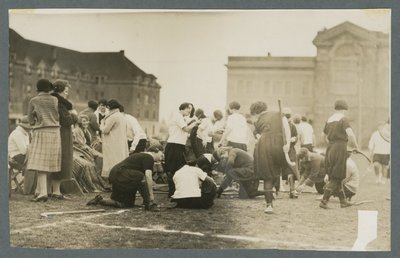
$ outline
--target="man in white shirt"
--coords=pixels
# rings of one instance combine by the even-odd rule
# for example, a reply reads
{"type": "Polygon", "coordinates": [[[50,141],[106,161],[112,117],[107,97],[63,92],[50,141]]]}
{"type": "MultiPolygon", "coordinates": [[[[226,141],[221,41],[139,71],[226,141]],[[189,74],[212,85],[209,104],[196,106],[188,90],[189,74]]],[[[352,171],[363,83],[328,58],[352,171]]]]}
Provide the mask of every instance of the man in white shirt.
{"type": "Polygon", "coordinates": [[[179,105],[179,112],[173,113],[173,114],[169,121],[169,130],[168,128],[169,135],[165,149],[165,169],[167,173],[168,177],[169,191],[167,196],[171,197],[175,190],[174,182],[173,177],[176,171],[184,165],[186,164],[185,154],[185,146],[188,136],[188,132],[190,132],[193,127],[197,126],[200,122],[194,122],[189,125],[185,121],[184,117],[189,115],[192,110],[192,105],[186,102],[179,105]]]}
{"type": "Polygon", "coordinates": [[[385,184],[387,176],[388,171],[388,167],[390,159],[390,123],[385,124],[380,126],[377,131],[374,132],[371,137],[369,143],[369,150],[371,151],[374,168],[376,176],[376,184],[385,184]]]}
{"type": "Polygon", "coordinates": [[[172,197],[172,201],[177,203],[177,207],[181,208],[200,209],[207,209],[213,206],[216,193],[216,185],[213,179],[204,172],[199,168],[193,166],[185,165],[177,171],[173,177],[174,183],[176,189],[172,197]]]}
{"type": "Polygon", "coordinates": [[[225,144],[225,140],[227,140],[227,146],[230,146],[234,148],[238,148],[247,151],[248,136],[247,132],[248,132],[247,122],[245,117],[239,113],[240,107],[240,103],[234,101],[229,104],[229,111],[231,114],[227,119],[226,123],[226,127],[219,144],[221,146],[225,144]]]}
{"type": "MultiPolygon", "coordinates": [[[[11,133],[8,138],[8,157],[12,164],[12,167],[16,169],[20,169],[24,168],[25,161],[27,158],[26,156],[29,144],[29,135],[30,127],[28,117],[24,115],[21,119],[17,127],[11,133]]],[[[36,178],[36,171],[24,170],[24,194],[29,194],[33,193],[33,192],[36,187],[35,176],[36,178]]]]}
{"type": "Polygon", "coordinates": [[[129,151],[131,154],[135,153],[144,152],[146,148],[147,142],[147,136],[145,132],[141,126],[140,125],[137,119],[133,116],[124,112],[124,106],[121,105],[119,109],[124,115],[125,119],[127,123],[127,131],[128,145],[129,151]]]}
{"type": "Polygon", "coordinates": [[[315,142],[315,136],[314,131],[312,127],[308,122],[306,117],[304,116],[302,116],[300,124],[298,126],[299,131],[298,134],[300,142],[300,147],[304,147],[308,149],[308,150],[312,152],[315,142]]]}

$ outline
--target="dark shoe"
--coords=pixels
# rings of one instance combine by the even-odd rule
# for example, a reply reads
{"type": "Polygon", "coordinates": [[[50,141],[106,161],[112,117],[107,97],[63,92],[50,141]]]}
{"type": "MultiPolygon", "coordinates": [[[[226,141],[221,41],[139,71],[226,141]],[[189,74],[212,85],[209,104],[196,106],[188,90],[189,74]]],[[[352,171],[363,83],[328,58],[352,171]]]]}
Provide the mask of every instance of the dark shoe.
{"type": "Polygon", "coordinates": [[[327,201],[322,200],[320,203],[319,207],[325,209],[329,209],[329,206],[327,205],[327,201]]]}
{"type": "Polygon", "coordinates": [[[291,191],[289,194],[289,198],[292,199],[297,199],[298,197],[298,195],[294,192],[296,191],[291,191]]]}
{"type": "Polygon", "coordinates": [[[160,208],[156,205],[158,204],[153,203],[152,204],[145,206],[145,210],[147,211],[158,212],[160,211],[160,208]]]}
{"type": "Polygon", "coordinates": [[[48,200],[48,196],[46,195],[42,195],[44,196],[38,196],[30,201],[34,202],[46,202],[48,200]]]}
{"type": "Polygon", "coordinates": [[[93,199],[86,203],[88,204],[85,204],[89,206],[91,205],[95,205],[99,204],[100,201],[104,199],[103,198],[100,194],[98,195],[96,195],[93,199]]]}
{"type": "Polygon", "coordinates": [[[353,204],[345,200],[345,201],[340,202],[340,207],[343,208],[349,207],[353,205],[353,204]]]}
{"type": "Polygon", "coordinates": [[[217,190],[217,198],[220,198],[224,190],[224,188],[223,190],[220,186],[217,190]]]}
{"type": "Polygon", "coordinates": [[[63,200],[71,200],[71,198],[61,194],[60,195],[58,194],[52,194],[51,197],[52,199],[63,200]]]}

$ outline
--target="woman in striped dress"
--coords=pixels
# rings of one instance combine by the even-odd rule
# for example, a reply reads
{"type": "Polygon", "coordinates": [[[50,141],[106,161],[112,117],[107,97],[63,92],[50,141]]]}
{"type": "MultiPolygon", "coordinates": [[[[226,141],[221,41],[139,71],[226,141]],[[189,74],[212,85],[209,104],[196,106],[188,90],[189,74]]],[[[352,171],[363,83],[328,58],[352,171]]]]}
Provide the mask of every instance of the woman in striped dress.
{"type": "Polygon", "coordinates": [[[28,110],[28,118],[32,128],[32,141],[29,150],[27,166],[27,169],[37,171],[38,177],[37,184],[35,192],[36,196],[32,201],[36,202],[47,201],[47,174],[59,173],[61,169],[61,146],[60,129],[58,107],[58,102],[56,97],[50,95],[50,93],[54,88],[52,83],[45,79],[40,79],[37,83],[37,87],[38,95],[32,98],[29,103],[28,110]]]}

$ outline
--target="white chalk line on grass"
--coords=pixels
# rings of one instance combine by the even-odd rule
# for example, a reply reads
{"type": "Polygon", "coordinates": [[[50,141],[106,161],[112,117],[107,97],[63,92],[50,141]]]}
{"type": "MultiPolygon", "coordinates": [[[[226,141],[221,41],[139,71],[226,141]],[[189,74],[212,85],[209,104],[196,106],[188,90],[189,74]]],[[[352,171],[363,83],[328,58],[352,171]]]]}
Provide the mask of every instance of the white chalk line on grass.
{"type": "Polygon", "coordinates": [[[192,235],[202,237],[208,237],[221,238],[233,240],[238,240],[252,242],[263,242],[273,244],[277,246],[285,244],[284,245],[290,248],[284,248],[287,249],[301,248],[308,249],[332,250],[341,251],[350,250],[352,247],[342,246],[320,246],[299,242],[280,241],[255,237],[247,236],[234,235],[212,234],[205,234],[200,232],[196,232],[175,230],[160,228],[153,228],[137,227],[125,226],[107,225],[100,223],[95,223],[83,221],[69,221],[72,222],[77,222],[82,224],[104,228],[109,229],[126,229],[135,231],[150,232],[157,232],[164,233],[179,234],[192,235]]]}
{"type": "Polygon", "coordinates": [[[126,229],[134,231],[151,232],[155,232],[175,234],[180,234],[196,236],[201,237],[210,237],[227,239],[251,242],[263,242],[271,244],[276,246],[269,248],[277,248],[280,246],[285,245],[285,249],[291,249],[302,248],[306,249],[333,250],[339,251],[342,250],[350,250],[352,247],[340,246],[320,246],[299,242],[280,241],[256,237],[235,235],[213,234],[205,234],[200,232],[184,231],[178,230],[166,229],[161,226],[155,226],[154,228],[136,227],[127,226],[107,225],[99,223],[95,223],[84,221],[82,220],[100,217],[110,215],[120,214],[128,210],[119,210],[115,212],[104,213],[86,216],[81,217],[77,219],[70,219],[59,222],[54,222],[36,226],[13,230],[10,231],[11,234],[16,234],[24,232],[31,231],[37,229],[41,229],[49,227],[55,227],[64,224],[78,223],[109,229],[126,229]]]}
{"type": "MultiPolygon", "coordinates": [[[[71,220],[65,220],[65,221],[49,223],[44,224],[20,229],[10,230],[10,234],[16,234],[29,231],[36,229],[40,229],[50,227],[52,227],[67,223],[75,222],[77,221],[71,220]]],[[[105,216],[110,215],[120,214],[127,211],[128,210],[117,210],[119,211],[104,213],[93,215],[84,216],[79,218],[79,220],[88,219],[105,216]]]]}

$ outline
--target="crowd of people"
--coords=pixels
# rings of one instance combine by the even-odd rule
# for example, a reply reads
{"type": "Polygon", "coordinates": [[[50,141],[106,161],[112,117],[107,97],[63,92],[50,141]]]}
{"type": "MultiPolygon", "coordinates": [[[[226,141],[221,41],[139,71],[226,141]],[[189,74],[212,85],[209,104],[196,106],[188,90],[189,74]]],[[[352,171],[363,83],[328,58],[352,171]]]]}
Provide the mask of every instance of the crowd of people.
{"type": "MultiPolygon", "coordinates": [[[[18,127],[9,135],[9,159],[25,168],[24,193],[34,195],[33,202],[44,202],[51,198],[66,200],[70,198],[61,193],[61,183],[66,180],[75,179],[84,192],[112,192],[109,199],[99,194],[86,204],[111,206],[121,208],[134,206],[137,192],[142,196],[144,209],[159,212],[153,193],[153,176],[160,163],[167,178],[169,200],[178,207],[206,209],[213,206],[215,198],[220,198],[226,189],[236,182],[239,186],[239,198],[253,198],[257,196],[265,196],[265,214],[274,213],[273,202],[285,179],[289,187],[289,198],[297,199],[307,186],[314,186],[322,196],[320,207],[326,209],[331,196],[339,197],[341,208],[352,206],[350,200],[357,192],[359,184],[358,168],[350,157],[349,149],[359,149],[354,133],[346,116],[348,105],[345,100],[338,100],[333,104],[334,112],[327,120],[323,132],[327,147],[325,153],[315,152],[316,137],[310,120],[291,111],[288,107],[275,111],[268,110],[267,103],[259,101],[253,103],[247,115],[242,114],[240,103],[233,101],[229,104],[225,115],[218,109],[210,117],[202,110],[187,102],[181,104],[169,119],[168,135],[164,142],[150,139],[135,117],[127,113],[117,99],[89,101],[87,108],[78,113],[68,99],[68,92],[71,86],[68,81],[59,79],[54,82],[41,78],[36,85],[38,94],[29,101],[28,116],[22,118],[18,127]],[[218,186],[215,181],[216,170],[225,176],[218,186]],[[264,182],[260,190],[260,181],[264,182]]],[[[378,184],[384,184],[389,171],[390,147],[390,127],[387,121],[372,136],[369,144],[378,184]]]]}

